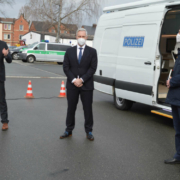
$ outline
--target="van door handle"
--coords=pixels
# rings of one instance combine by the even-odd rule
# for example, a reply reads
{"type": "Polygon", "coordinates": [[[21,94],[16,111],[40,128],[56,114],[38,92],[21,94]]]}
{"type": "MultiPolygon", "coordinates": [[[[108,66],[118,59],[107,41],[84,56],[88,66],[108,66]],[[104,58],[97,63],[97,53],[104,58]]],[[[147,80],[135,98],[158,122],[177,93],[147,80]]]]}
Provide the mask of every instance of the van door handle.
{"type": "Polygon", "coordinates": [[[151,62],[149,61],[144,63],[146,65],[151,65],[151,62]]]}

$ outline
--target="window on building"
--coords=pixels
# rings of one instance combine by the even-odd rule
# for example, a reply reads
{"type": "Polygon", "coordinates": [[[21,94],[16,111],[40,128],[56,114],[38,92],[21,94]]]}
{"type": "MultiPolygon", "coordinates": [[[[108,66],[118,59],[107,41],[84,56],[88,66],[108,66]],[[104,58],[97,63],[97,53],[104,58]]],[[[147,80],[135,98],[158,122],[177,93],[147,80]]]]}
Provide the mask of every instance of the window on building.
{"type": "Polygon", "coordinates": [[[23,31],[24,27],[23,25],[20,25],[19,28],[20,31],[23,31]]]}
{"type": "Polygon", "coordinates": [[[7,39],[7,34],[4,34],[4,39],[7,39]]]}
{"type": "Polygon", "coordinates": [[[11,39],[11,35],[9,34],[4,34],[4,39],[6,39],[10,40],[11,39]]]}
{"type": "Polygon", "coordinates": [[[19,39],[22,40],[22,36],[24,35],[19,35],[19,39]]]}
{"type": "Polygon", "coordinates": [[[8,24],[8,30],[11,30],[11,24],[8,24]]]}
{"type": "Polygon", "coordinates": [[[30,34],[30,39],[32,39],[32,34],[30,34]]]}
{"type": "Polygon", "coordinates": [[[11,35],[9,33],[7,36],[8,41],[9,40],[11,39],[11,35]]]}
{"type": "Polygon", "coordinates": [[[55,33],[55,30],[53,28],[52,33],[55,33]]]}
{"type": "Polygon", "coordinates": [[[4,30],[7,30],[7,24],[4,24],[4,30]]]}

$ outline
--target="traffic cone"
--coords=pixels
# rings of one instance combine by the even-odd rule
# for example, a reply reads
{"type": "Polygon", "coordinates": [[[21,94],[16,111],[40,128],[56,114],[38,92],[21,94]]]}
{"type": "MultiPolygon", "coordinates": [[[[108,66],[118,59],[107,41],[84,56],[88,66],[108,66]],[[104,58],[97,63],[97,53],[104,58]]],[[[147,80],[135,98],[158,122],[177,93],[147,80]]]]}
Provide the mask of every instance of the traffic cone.
{"type": "Polygon", "coordinates": [[[29,81],[27,91],[25,98],[31,99],[34,98],[32,90],[32,86],[31,81],[29,81]]]}
{"type": "Polygon", "coordinates": [[[58,97],[66,97],[65,85],[64,81],[62,81],[61,86],[60,93],[58,97]]]}

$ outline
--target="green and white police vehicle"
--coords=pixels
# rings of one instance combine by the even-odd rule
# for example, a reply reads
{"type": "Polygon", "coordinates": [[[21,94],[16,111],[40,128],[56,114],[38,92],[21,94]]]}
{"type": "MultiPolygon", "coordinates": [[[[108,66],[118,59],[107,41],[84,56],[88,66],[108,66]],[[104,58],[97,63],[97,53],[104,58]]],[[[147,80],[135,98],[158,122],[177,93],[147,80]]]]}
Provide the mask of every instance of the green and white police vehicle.
{"type": "Polygon", "coordinates": [[[53,62],[57,62],[58,64],[62,64],[63,62],[64,56],[67,49],[71,47],[71,45],[56,43],[50,43],[47,41],[43,41],[45,42],[40,42],[33,44],[33,47],[29,48],[25,49],[27,48],[21,49],[23,50],[19,53],[18,54],[18,59],[23,61],[24,62],[34,63],[36,61],[53,62]]]}

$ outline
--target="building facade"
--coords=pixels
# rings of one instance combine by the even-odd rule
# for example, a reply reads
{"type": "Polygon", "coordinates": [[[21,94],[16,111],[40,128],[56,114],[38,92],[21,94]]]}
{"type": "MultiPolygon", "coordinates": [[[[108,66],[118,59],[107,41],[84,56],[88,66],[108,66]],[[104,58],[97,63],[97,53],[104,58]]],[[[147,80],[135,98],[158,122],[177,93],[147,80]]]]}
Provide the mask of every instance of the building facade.
{"type": "MultiPolygon", "coordinates": [[[[42,41],[43,40],[47,40],[52,43],[55,43],[56,41],[56,33],[51,33],[47,32],[41,33],[33,31],[31,31],[26,34],[22,36],[23,37],[21,38],[26,40],[26,44],[28,44],[28,45],[33,43],[42,41]]],[[[74,34],[61,34],[59,39],[60,43],[65,44],[71,44],[73,46],[77,45],[76,35],[74,34]]],[[[93,37],[95,36],[91,36],[89,35],[87,40],[86,43],[87,45],[92,47],[93,45],[93,37]]]]}
{"type": "MultiPolygon", "coordinates": [[[[32,21],[32,23],[31,23],[29,31],[37,32],[42,33],[42,32],[45,33],[43,32],[50,33],[57,33],[57,25],[53,26],[49,23],[48,22],[36,21],[32,21]]],[[[61,24],[60,29],[60,34],[75,34],[76,30],[78,29],[77,25],[69,24],[61,24]]]]}
{"type": "Polygon", "coordinates": [[[23,35],[29,32],[29,24],[27,20],[25,19],[23,14],[18,18],[20,19],[10,18],[0,18],[0,40],[5,41],[9,46],[13,46],[19,43],[19,41],[23,35]]]}

